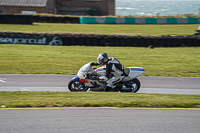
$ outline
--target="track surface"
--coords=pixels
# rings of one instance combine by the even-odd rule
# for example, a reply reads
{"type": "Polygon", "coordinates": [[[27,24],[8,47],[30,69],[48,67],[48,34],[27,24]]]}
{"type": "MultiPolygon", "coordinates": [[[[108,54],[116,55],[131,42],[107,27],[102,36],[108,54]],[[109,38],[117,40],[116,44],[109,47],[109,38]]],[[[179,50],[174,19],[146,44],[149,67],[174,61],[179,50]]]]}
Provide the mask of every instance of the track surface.
{"type": "Polygon", "coordinates": [[[199,122],[200,124],[200,110],[194,110],[172,109],[136,109],[102,108],[94,109],[96,108],[67,108],[65,109],[0,109],[0,129],[1,133],[71,133],[134,133],[198,133],[200,130],[199,122]]]}
{"type": "MultiPolygon", "coordinates": [[[[67,87],[68,83],[75,75],[53,75],[25,74],[0,74],[0,91],[69,91],[67,87]]],[[[139,81],[140,80],[142,85],[140,91],[139,89],[138,93],[149,93],[170,94],[200,94],[200,78],[175,77],[150,77],[143,76],[139,77],[139,81]]]]}
{"type": "MultiPolygon", "coordinates": [[[[68,132],[79,133],[100,133],[104,132],[109,133],[158,133],[196,133],[200,131],[200,110],[182,109],[144,109],[100,108],[73,108],[47,109],[0,109],[0,133],[34,133],[38,132],[45,133],[57,133],[55,132],[64,133],[68,132]]],[[[66,86],[73,76],[71,75],[24,75],[2,74],[0,77],[0,91],[68,91],[66,86]]],[[[189,94],[200,94],[200,78],[180,78],[158,77],[138,77],[142,84],[142,86],[139,93],[154,93],[189,94]]]]}

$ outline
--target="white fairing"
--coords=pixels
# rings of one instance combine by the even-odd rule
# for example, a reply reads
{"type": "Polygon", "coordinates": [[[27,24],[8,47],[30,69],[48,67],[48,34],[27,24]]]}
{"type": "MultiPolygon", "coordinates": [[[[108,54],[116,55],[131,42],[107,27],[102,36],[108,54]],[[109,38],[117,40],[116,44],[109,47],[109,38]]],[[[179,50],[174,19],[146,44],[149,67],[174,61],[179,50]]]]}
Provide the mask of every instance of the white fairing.
{"type": "Polygon", "coordinates": [[[91,63],[88,63],[86,64],[80,68],[77,74],[77,75],[80,79],[84,79],[88,76],[85,75],[88,73],[90,73],[94,72],[94,70],[90,64],[91,63]]]}
{"type": "Polygon", "coordinates": [[[105,76],[106,75],[106,71],[105,68],[106,70],[105,66],[101,67],[100,67],[96,69],[95,68],[95,72],[102,76],[105,76]]]}
{"type": "MultiPolygon", "coordinates": [[[[127,77],[127,79],[133,79],[139,76],[143,73],[144,73],[144,68],[140,67],[127,67],[129,70],[130,71],[127,77]]],[[[99,75],[104,76],[106,75],[105,67],[102,67],[95,69],[95,73],[96,71],[99,75]]]]}
{"type": "MultiPolygon", "coordinates": [[[[95,72],[99,75],[101,76],[105,76],[106,74],[106,70],[105,66],[101,67],[98,68],[94,70],[90,64],[91,63],[88,63],[86,64],[80,68],[79,72],[78,70],[77,76],[81,79],[86,79],[87,76],[85,75],[89,73],[95,72]]],[[[139,76],[144,72],[144,68],[140,67],[127,67],[129,70],[128,76],[126,76],[126,78],[122,81],[127,80],[125,81],[132,79],[133,79],[139,76]]]]}
{"type": "Polygon", "coordinates": [[[126,82],[136,78],[137,77],[141,75],[144,71],[144,69],[140,67],[127,67],[129,71],[129,72],[128,76],[124,77],[125,78],[121,81],[126,82]]]}
{"type": "Polygon", "coordinates": [[[144,72],[144,68],[140,67],[126,67],[129,68],[130,72],[128,76],[130,76],[132,78],[133,77],[134,78],[139,76],[144,72]]]}

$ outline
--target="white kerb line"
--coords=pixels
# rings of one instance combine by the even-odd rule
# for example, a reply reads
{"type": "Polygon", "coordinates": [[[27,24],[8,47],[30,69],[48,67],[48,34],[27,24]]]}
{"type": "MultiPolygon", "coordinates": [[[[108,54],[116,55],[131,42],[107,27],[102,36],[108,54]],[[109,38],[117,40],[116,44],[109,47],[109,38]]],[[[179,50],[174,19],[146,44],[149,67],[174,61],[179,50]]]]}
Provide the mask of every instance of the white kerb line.
{"type": "Polygon", "coordinates": [[[0,82],[5,83],[6,82],[5,79],[0,79],[0,82]]]}
{"type": "Polygon", "coordinates": [[[22,88],[22,90],[27,91],[31,91],[31,90],[24,88],[22,88]]]}

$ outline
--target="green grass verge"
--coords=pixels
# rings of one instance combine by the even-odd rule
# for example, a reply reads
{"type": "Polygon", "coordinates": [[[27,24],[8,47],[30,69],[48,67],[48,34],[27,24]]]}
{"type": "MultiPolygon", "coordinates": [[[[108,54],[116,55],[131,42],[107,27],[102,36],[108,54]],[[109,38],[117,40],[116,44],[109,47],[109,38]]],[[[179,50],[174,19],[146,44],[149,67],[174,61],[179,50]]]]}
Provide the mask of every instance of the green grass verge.
{"type": "Polygon", "coordinates": [[[198,29],[199,24],[191,24],[171,25],[131,25],[123,24],[125,25],[113,24],[68,24],[48,23],[35,23],[32,25],[26,25],[6,24],[0,24],[0,31],[19,31],[38,32],[45,32],[58,33],[62,32],[81,33],[87,33],[116,34],[140,34],[159,35],[191,35],[195,33],[194,30],[198,29]]]}
{"type": "Polygon", "coordinates": [[[184,77],[200,77],[200,47],[190,47],[168,48],[161,48],[149,49],[130,47],[97,47],[75,46],[66,46],[32,45],[18,45],[0,44],[0,73],[3,74],[76,74],[80,67],[88,62],[95,61],[99,53],[103,52],[107,52],[109,56],[113,56],[119,59],[122,64],[126,67],[130,66],[134,66],[143,67],[145,70],[143,76],[161,76],[184,77]]]}
{"type": "Polygon", "coordinates": [[[1,97],[0,98],[0,106],[4,105],[7,107],[137,107],[160,108],[200,108],[200,95],[178,95],[172,94],[168,95],[166,94],[141,94],[131,93],[101,92],[85,92],[87,93],[80,92],[76,93],[70,92],[0,92],[1,97]]]}

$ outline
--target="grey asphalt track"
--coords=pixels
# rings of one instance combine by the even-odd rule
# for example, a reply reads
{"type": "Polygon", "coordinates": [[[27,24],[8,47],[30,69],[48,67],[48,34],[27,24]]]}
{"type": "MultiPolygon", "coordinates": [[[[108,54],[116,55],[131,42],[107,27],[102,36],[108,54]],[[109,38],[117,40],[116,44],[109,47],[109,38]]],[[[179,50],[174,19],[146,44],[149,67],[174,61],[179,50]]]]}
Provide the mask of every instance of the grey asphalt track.
{"type": "MultiPolygon", "coordinates": [[[[200,109],[142,109],[120,108],[55,108],[49,109],[45,108],[41,109],[6,109],[0,108],[0,133],[34,133],[38,132],[43,133],[64,133],[68,132],[77,133],[103,133],[101,132],[110,133],[179,133],[198,133],[200,130],[200,109]]],[[[67,86],[68,83],[74,75],[48,75],[12,74],[0,74],[0,91],[68,91],[67,86]]],[[[163,77],[148,77],[142,76],[138,78],[141,82],[142,86],[139,93],[156,93],[179,94],[200,94],[200,78],[185,78],[163,77]]]]}
{"type": "MultiPolygon", "coordinates": [[[[69,91],[67,87],[68,83],[75,75],[53,75],[27,74],[0,74],[0,91],[65,91],[69,91]]],[[[137,92],[140,93],[149,93],[168,94],[200,94],[200,78],[186,77],[156,77],[140,76],[139,79],[141,83],[141,89],[137,92]]]]}
{"type": "Polygon", "coordinates": [[[199,133],[200,129],[200,110],[178,109],[143,109],[103,108],[67,108],[63,109],[0,109],[0,132],[3,133],[199,133]]]}

